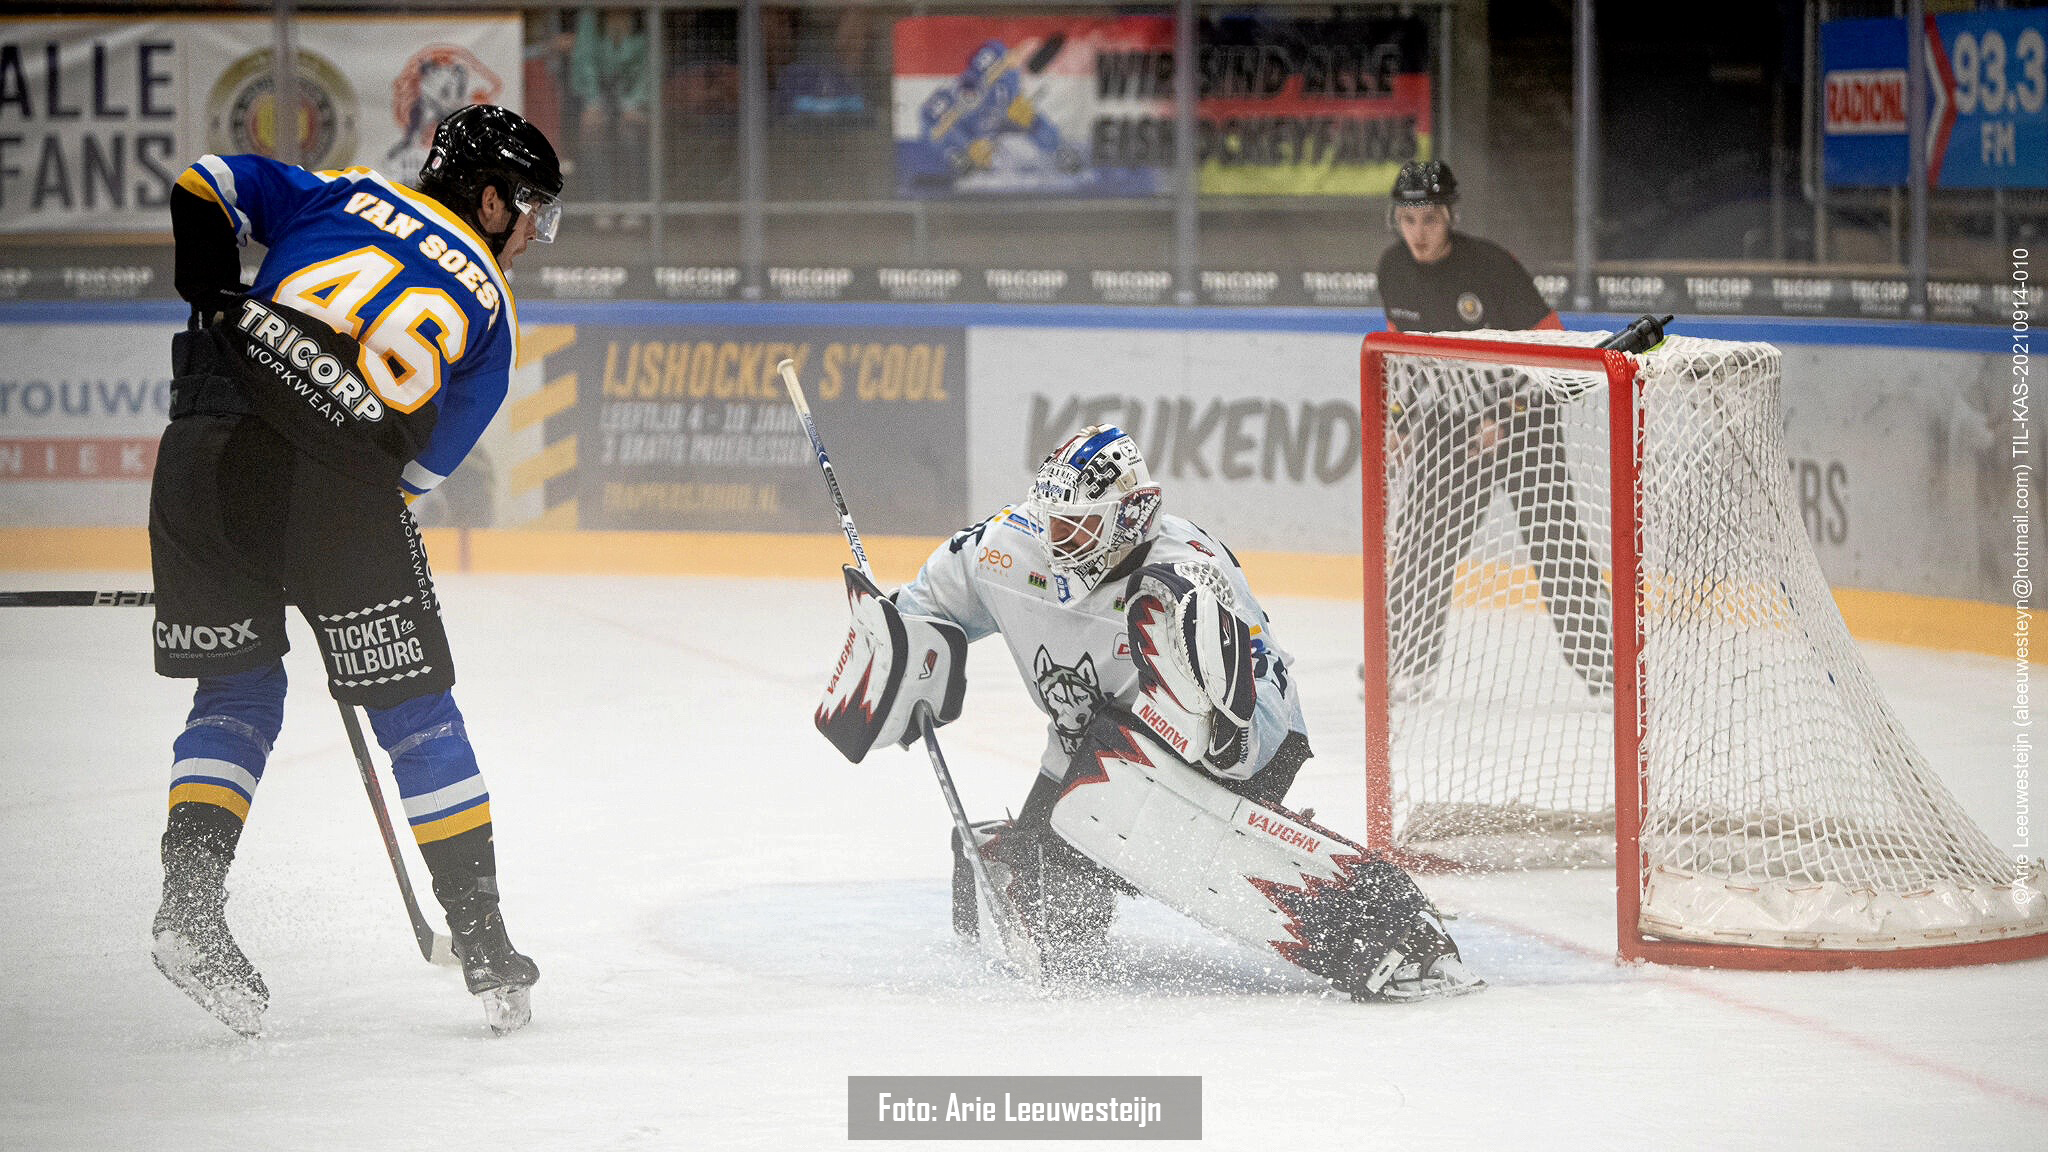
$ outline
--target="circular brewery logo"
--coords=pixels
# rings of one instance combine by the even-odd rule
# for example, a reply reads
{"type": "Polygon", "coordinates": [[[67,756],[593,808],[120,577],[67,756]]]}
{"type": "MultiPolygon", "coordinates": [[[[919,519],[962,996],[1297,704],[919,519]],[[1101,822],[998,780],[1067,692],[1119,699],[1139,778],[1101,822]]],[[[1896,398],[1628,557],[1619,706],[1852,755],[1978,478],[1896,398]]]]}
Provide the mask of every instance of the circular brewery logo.
{"type": "MultiPolygon", "coordinates": [[[[298,163],[313,170],[343,167],[354,160],[356,136],[356,96],[344,75],[327,59],[301,48],[294,53],[296,114],[288,120],[296,136],[298,163]]],[[[281,139],[271,50],[263,49],[246,54],[227,68],[213,87],[207,102],[209,150],[224,154],[254,152],[277,156],[281,139]]]]}

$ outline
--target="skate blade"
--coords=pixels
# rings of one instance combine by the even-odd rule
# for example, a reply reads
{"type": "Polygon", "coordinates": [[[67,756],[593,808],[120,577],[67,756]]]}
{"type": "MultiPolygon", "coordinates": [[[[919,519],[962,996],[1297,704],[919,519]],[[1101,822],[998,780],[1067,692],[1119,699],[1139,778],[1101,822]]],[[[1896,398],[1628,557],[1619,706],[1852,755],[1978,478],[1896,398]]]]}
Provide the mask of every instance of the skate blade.
{"type": "Polygon", "coordinates": [[[518,985],[488,989],[476,994],[483,1006],[487,1024],[495,1035],[503,1036],[522,1028],[531,1021],[530,986],[518,985]]]}
{"type": "Polygon", "coordinates": [[[1440,961],[1430,977],[1417,981],[1391,982],[1377,993],[1360,996],[1354,995],[1354,999],[1368,1002],[1407,1003],[1464,996],[1486,990],[1487,983],[1456,959],[1446,958],[1440,961]]]}
{"type": "Polygon", "coordinates": [[[201,957],[188,941],[175,933],[165,932],[154,937],[151,959],[164,977],[210,1015],[245,1038],[254,1038],[260,1035],[262,1018],[268,1000],[243,987],[228,985],[217,987],[208,984],[197,974],[201,957]]]}

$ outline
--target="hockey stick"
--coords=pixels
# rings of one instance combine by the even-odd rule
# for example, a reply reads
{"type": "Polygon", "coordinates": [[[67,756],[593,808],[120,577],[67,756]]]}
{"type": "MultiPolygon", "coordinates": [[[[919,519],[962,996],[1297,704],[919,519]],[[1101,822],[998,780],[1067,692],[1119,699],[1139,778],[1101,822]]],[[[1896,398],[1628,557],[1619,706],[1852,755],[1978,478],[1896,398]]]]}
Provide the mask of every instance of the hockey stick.
{"type": "MultiPolygon", "coordinates": [[[[405,868],[379,780],[370,761],[366,743],[352,705],[337,701],[341,716],[421,953],[432,964],[456,964],[450,938],[433,930],[421,911],[405,868]]],[[[0,607],[150,606],[156,602],[154,591],[44,591],[0,591],[0,607]]]]}
{"type": "MultiPolygon", "coordinates": [[[[981,902],[988,911],[1010,964],[1030,980],[1040,980],[1042,970],[1037,947],[1023,928],[1015,909],[993,883],[938,743],[930,706],[922,701],[915,707],[913,722],[920,727],[942,796],[948,809],[962,853],[969,864],[981,902]]],[[[791,360],[785,358],[776,365],[816,455],[841,524],[861,573],[872,578],[872,571],[791,360]]]]}
{"type": "Polygon", "coordinates": [[[433,964],[456,965],[458,961],[452,950],[452,942],[448,936],[435,931],[425,917],[415,895],[403,860],[380,782],[370,758],[354,705],[337,700],[337,705],[390,862],[422,957],[433,964]]]}
{"type": "Polygon", "coordinates": [[[0,591],[0,607],[66,607],[89,606],[149,606],[155,603],[154,591],[0,591]]]}
{"type": "Polygon", "coordinates": [[[1033,981],[1041,980],[1043,973],[1042,958],[1036,943],[1025,928],[1017,911],[995,886],[983,859],[936,737],[936,728],[928,702],[921,701],[914,706],[915,722],[919,724],[927,751],[958,836],[962,854],[967,860],[981,899],[998,934],[1009,962],[1020,974],[1033,981]]]}

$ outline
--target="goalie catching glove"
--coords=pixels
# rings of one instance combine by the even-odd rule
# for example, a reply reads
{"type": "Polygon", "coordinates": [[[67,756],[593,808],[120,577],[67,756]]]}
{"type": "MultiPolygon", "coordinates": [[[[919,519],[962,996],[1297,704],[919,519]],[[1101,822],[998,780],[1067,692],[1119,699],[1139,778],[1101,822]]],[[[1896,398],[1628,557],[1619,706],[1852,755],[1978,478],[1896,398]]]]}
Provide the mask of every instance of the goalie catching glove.
{"type": "Polygon", "coordinates": [[[906,747],[923,734],[914,721],[917,704],[928,704],[938,726],[958,718],[964,694],[965,634],[955,623],[901,612],[862,571],[849,566],[844,568],[847,594],[853,617],[848,636],[814,718],[817,728],[852,762],[859,763],[872,747],[894,743],[906,747]]]}
{"type": "Polygon", "coordinates": [[[1258,766],[1253,716],[1257,698],[1253,669],[1253,643],[1248,625],[1234,611],[1235,596],[1222,571],[1201,561],[1146,565],[1132,576],[1126,593],[1128,638],[1140,679],[1140,696],[1132,712],[1186,762],[1228,779],[1248,779],[1258,766]]]}

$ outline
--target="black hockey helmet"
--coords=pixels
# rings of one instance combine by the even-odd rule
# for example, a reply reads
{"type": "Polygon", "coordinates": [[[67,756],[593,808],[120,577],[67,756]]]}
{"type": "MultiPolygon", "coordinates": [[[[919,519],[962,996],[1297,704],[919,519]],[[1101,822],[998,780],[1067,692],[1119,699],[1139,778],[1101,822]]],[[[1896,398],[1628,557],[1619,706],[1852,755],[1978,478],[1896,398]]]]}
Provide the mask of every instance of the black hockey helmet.
{"type": "Polygon", "coordinates": [[[496,105],[472,104],[450,113],[437,127],[431,149],[416,182],[421,191],[440,200],[474,226],[497,253],[511,233],[487,234],[476,219],[477,198],[485,187],[496,187],[504,199],[522,213],[535,213],[535,239],[546,244],[554,239],[560,216],[560,197],[564,183],[557,154],[543,132],[513,111],[496,105]]]}
{"type": "Polygon", "coordinates": [[[1448,164],[1438,160],[1424,161],[1416,160],[1404,164],[1398,173],[1391,190],[1388,217],[1389,226],[1393,226],[1394,210],[1400,206],[1438,204],[1450,209],[1458,201],[1458,187],[1456,178],[1448,164]]]}

